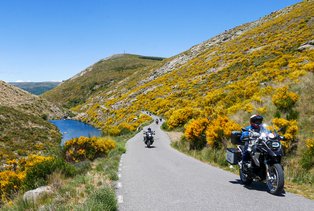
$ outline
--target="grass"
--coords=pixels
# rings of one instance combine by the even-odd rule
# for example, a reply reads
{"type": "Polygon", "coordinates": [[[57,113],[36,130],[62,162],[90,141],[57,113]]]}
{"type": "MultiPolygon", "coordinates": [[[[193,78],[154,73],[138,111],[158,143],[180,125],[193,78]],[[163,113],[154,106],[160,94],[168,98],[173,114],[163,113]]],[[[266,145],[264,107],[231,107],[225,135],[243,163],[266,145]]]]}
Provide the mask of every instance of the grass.
{"type": "Polygon", "coordinates": [[[117,210],[117,202],[113,185],[113,181],[118,180],[117,172],[121,155],[126,152],[125,145],[125,140],[131,136],[131,133],[128,136],[120,137],[117,142],[117,146],[114,150],[110,151],[107,157],[103,158],[98,158],[93,161],[85,161],[74,164],[76,171],[76,175],[69,178],[59,171],[55,171],[49,176],[47,181],[50,186],[55,190],[53,195],[44,198],[36,203],[27,203],[23,201],[21,194],[12,202],[1,208],[1,210],[39,210],[37,209],[46,210],[108,210],[112,211],[117,210]]]}

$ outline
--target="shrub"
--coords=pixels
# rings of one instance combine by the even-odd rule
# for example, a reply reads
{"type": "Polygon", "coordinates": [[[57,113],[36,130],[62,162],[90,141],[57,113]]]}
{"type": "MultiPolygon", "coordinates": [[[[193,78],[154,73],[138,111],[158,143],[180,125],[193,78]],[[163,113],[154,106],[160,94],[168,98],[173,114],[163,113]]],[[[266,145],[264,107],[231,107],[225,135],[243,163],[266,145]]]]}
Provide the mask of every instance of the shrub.
{"type": "Polygon", "coordinates": [[[206,137],[207,143],[210,147],[215,148],[217,148],[226,147],[227,143],[227,141],[230,137],[231,133],[231,131],[236,130],[240,130],[241,126],[240,125],[224,116],[218,116],[217,118],[211,121],[206,130],[206,137]]]}
{"type": "MultiPolygon", "coordinates": [[[[301,164],[304,169],[308,170],[313,167],[314,167],[314,138],[310,138],[312,139],[308,139],[304,142],[306,143],[306,148],[304,154],[302,155],[301,164]]],[[[313,132],[314,134],[314,131],[313,132]]]]}
{"type": "Polygon", "coordinates": [[[209,123],[209,120],[206,118],[201,118],[199,119],[193,120],[189,122],[185,129],[185,133],[184,133],[186,138],[189,142],[190,144],[190,148],[195,149],[202,149],[206,144],[206,137],[205,132],[207,127],[209,123]]]}
{"type": "Polygon", "coordinates": [[[21,185],[24,178],[24,174],[19,173],[9,170],[5,170],[7,171],[0,172],[0,204],[1,206],[1,202],[6,202],[10,200],[18,191],[19,190],[21,185]]]}
{"type": "Polygon", "coordinates": [[[199,110],[187,107],[188,108],[184,108],[180,109],[174,111],[167,122],[168,125],[170,129],[175,128],[181,126],[182,126],[190,120],[190,119],[198,117],[200,115],[200,111],[199,110]]]}
{"type": "Polygon", "coordinates": [[[291,120],[291,121],[281,118],[274,118],[272,121],[275,126],[276,131],[277,130],[281,129],[281,132],[284,136],[286,140],[282,142],[283,147],[285,151],[285,152],[289,152],[294,149],[295,149],[296,145],[295,143],[296,141],[296,137],[298,130],[297,121],[295,120],[291,120]]]}
{"type": "Polygon", "coordinates": [[[17,161],[13,160],[7,162],[8,166],[8,170],[0,172],[0,203],[8,201],[13,198],[14,194],[15,194],[22,188],[26,190],[32,189],[42,185],[46,184],[46,180],[48,176],[57,169],[63,173],[68,176],[74,175],[74,168],[65,163],[61,158],[48,157],[39,155],[34,155],[32,154],[27,157],[21,159],[17,161]]]}
{"type": "Polygon", "coordinates": [[[272,97],[272,101],[277,108],[282,111],[286,111],[284,112],[291,110],[293,106],[294,106],[298,99],[299,98],[297,94],[293,92],[289,92],[287,87],[283,87],[277,89],[272,97]]]}
{"type": "Polygon", "coordinates": [[[118,126],[111,126],[111,127],[107,129],[108,134],[112,136],[116,136],[120,135],[121,131],[118,126]]]}
{"type": "Polygon", "coordinates": [[[75,138],[66,142],[64,146],[64,149],[66,160],[72,162],[77,162],[85,160],[85,159],[94,160],[95,158],[107,155],[109,151],[115,148],[116,144],[112,139],[104,137],[100,138],[94,137],[90,138],[86,137],[78,137],[80,138],[75,138]]]}
{"type": "Polygon", "coordinates": [[[47,185],[47,177],[57,170],[61,173],[68,177],[73,176],[77,173],[77,171],[75,167],[70,164],[66,162],[61,158],[53,158],[49,157],[49,159],[46,159],[41,162],[38,162],[30,167],[29,166],[26,170],[26,175],[24,180],[23,181],[23,188],[26,190],[33,189],[43,185],[47,185]]]}

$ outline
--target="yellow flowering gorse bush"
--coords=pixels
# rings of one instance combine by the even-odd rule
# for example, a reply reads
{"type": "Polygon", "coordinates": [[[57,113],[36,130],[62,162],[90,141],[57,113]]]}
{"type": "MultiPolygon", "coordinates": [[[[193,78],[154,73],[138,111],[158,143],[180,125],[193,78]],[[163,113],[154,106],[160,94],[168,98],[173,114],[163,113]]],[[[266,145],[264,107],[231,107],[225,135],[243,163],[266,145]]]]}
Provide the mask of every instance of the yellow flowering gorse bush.
{"type": "Polygon", "coordinates": [[[277,89],[272,97],[272,101],[279,110],[283,110],[283,111],[291,109],[294,106],[298,99],[299,98],[297,94],[293,92],[288,91],[288,89],[287,87],[283,87],[277,89]]]}
{"type": "Polygon", "coordinates": [[[291,121],[281,118],[274,118],[272,121],[272,122],[275,126],[275,128],[278,132],[279,129],[282,129],[282,132],[285,138],[285,141],[282,141],[282,145],[283,145],[285,151],[288,152],[291,150],[292,146],[292,144],[296,141],[296,137],[298,130],[297,120],[289,120],[291,121]]]}
{"type": "Polygon", "coordinates": [[[8,160],[6,164],[6,170],[0,172],[0,204],[3,203],[10,201],[13,197],[13,196],[17,194],[21,187],[24,181],[28,171],[30,171],[32,168],[41,163],[53,159],[52,157],[43,156],[39,155],[32,154],[28,156],[29,157],[18,159],[20,160],[8,160]]]}
{"type": "Polygon", "coordinates": [[[78,162],[86,159],[93,160],[98,157],[107,155],[108,154],[110,150],[114,149],[116,146],[116,142],[111,139],[107,137],[90,137],[92,138],[84,137],[78,137],[80,138],[75,138],[70,140],[65,143],[64,148],[66,159],[68,161],[74,162],[78,162]]]}
{"type": "Polygon", "coordinates": [[[186,138],[191,144],[190,144],[192,149],[193,148],[202,147],[204,141],[206,144],[206,139],[205,132],[208,125],[210,123],[208,119],[206,118],[199,118],[201,119],[196,119],[191,121],[186,125],[184,134],[186,138]]]}
{"type": "Polygon", "coordinates": [[[167,122],[168,125],[170,129],[180,126],[182,126],[186,123],[192,118],[198,117],[200,115],[200,111],[197,109],[195,109],[187,107],[188,108],[184,108],[180,109],[174,111],[167,122]]]}
{"type": "Polygon", "coordinates": [[[241,129],[240,125],[235,122],[224,116],[218,116],[218,118],[211,121],[206,130],[206,137],[207,143],[210,147],[217,148],[223,146],[225,147],[227,142],[231,135],[231,132],[235,130],[239,130],[241,129]]]}

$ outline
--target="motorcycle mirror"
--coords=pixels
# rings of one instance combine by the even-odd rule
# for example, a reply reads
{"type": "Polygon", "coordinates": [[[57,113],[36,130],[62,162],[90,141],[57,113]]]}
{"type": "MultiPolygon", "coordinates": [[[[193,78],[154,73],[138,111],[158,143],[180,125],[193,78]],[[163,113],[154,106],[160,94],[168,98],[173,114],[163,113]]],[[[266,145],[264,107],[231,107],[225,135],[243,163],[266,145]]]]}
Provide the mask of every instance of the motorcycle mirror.
{"type": "Polygon", "coordinates": [[[249,131],[248,130],[244,128],[241,129],[242,131],[243,132],[249,131]]]}

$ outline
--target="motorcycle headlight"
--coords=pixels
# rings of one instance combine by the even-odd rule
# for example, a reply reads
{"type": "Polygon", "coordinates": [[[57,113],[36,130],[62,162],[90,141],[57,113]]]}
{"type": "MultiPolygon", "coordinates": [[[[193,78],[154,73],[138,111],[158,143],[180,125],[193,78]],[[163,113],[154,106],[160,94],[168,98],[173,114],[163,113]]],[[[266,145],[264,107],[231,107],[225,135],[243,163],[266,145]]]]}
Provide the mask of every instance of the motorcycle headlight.
{"type": "Polygon", "coordinates": [[[276,136],[272,133],[269,133],[268,136],[270,139],[274,139],[275,137],[276,136]]]}
{"type": "Polygon", "coordinates": [[[280,143],[278,142],[272,142],[272,148],[279,148],[280,147],[280,143]]]}

